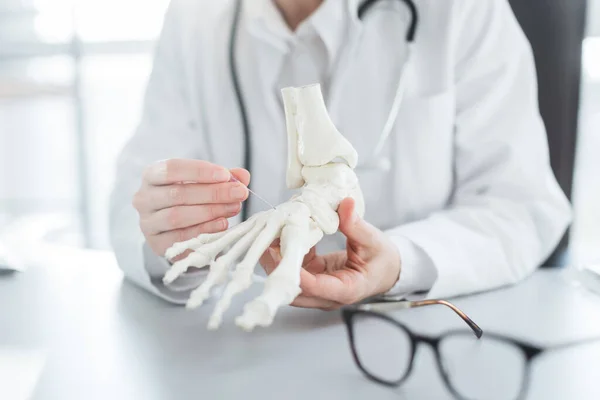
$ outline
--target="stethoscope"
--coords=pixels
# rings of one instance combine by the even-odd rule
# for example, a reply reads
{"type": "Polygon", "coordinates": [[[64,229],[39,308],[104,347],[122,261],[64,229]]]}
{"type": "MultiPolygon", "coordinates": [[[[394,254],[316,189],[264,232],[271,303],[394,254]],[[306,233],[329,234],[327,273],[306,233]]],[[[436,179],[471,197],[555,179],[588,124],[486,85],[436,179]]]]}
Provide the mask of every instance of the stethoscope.
{"type": "MultiPolygon", "coordinates": [[[[400,0],[409,8],[411,20],[406,34],[407,50],[407,58],[399,73],[399,78],[396,91],[388,117],[370,158],[358,165],[356,170],[373,170],[386,171],[391,168],[391,160],[387,157],[380,157],[386,142],[390,135],[398,115],[405,89],[405,70],[411,59],[418,20],[418,12],[413,0],[400,0]]],[[[231,79],[239,108],[244,138],[244,167],[249,171],[252,160],[250,144],[251,133],[246,108],[240,86],[235,53],[238,28],[240,23],[241,7],[242,0],[236,0],[233,21],[230,32],[229,49],[229,63],[231,79]]],[[[361,20],[366,12],[380,0],[366,0],[359,6],[358,16],[361,20]]],[[[245,202],[242,212],[242,220],[246,220],[248,211],[247,202],[245,202]]]]}

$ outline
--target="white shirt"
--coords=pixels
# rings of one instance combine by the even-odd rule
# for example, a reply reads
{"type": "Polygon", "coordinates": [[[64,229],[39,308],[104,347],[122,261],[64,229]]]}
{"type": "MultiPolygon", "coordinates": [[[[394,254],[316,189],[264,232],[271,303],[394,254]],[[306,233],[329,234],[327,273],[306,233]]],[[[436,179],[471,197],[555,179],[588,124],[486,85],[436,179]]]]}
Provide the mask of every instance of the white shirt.
{"type": "MultiPolygon", "coordinates": [[[[506,0],[447,0],[418,0],[419,20],[414,57],[406,68],[407,86],[402,108],[384,152],[393,162],[389,172],[356,170],[366,199],[365,219],[384,231],[398,247],[403,262],[400,280],[392,293],[408,294],[424,289],[429,297],[446,297],[491,289],[519,281],[533,271],[551,252],[570,222],[570,208],[551,171],[544,127],[537,108],[536,78],[531,50],[506,0]]],[[[236,49],[238,70],[251,127],[253,163],[251,187],[274,204],[286,201],[293,193],[285,188],[286,135],[280,88],[321,82],[331,119],[356,148],[360,158],[368,158],[388,114],[396,87],[400,67],[406,63],[405,33],[410,15],[400,2],[380,1],[361,22],[357,15],[357,1],[328,0],[292,33],[270,0],[245,0],[236,49]]],[[[205,271],[187,274],[167,288],[159,281],[169,264],[148,250],[138,226],[137,214],[130,204],[145,166],[161,158],[202,158],[233,169],[243,163],[243,138],[237,104],[231,84],[227,54],[233,2],[174,0],[166,16],[140,126],[122,153],[112,203],[111,226],[113,245],[120,265],[129,279],[170,301],[183,302],[204,277],[205,271]]],[[[319,245],[320,252],[343,248],[345,238],[338,234],[325,238],[319,245]]],[[[261,203],[250,199],[251,213],[264,209],[261,203]]]]}

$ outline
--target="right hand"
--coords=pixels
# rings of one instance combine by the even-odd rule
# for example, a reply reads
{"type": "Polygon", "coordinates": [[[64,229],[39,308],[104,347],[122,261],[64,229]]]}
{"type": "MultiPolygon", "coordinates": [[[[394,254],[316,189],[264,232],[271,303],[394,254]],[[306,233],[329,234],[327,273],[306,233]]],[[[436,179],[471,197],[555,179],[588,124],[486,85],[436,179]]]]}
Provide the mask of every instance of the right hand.
{"type": "Polygon", "coordinates": [[[133,199],[133,205],[139,213],[141,230],[152,250],[159,256],[163,256],[166,250],[175,243],[193,238],[202,233],[214,233],[228,229],[228,218],[237,215],[241,209],[241,202],[247,199],[250,174],[247,170],[241,168],[229,170],[223,167],[205,161],[185,159],[171,159],[155,163],[146,169],[141,186],[133,199]],[[241,182],[231,181],[232,175],[241,182]]]}

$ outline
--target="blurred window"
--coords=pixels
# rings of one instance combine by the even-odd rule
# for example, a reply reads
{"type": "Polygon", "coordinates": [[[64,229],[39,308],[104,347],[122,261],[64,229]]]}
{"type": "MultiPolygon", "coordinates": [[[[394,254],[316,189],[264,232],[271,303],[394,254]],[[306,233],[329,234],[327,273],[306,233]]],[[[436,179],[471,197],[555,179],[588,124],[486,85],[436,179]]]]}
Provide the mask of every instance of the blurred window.
{"type": "MultiPolygon", "coordinates": [[[[109,248],[107,223],[108,201],[113,177],[115,156],[137,125],[144,88],[151,66],[152,45],[160,31],[163,14],[169,0],[0,0],[0,232],[20,224],[35,230],[28,235],[99,248],[109,248]]],[[[597,177],[600,170],[600,72],[600,0],[589,0],[587,35],[583,48],[581,112],[573,198],[575,217],[572,233],[572,247],[579,262],[600,261],[600,185],[597,177]]]]}
{"type": "Polygon", "coordinates": [[[154,0],[150,2],[138,0],[0,0],[0,237],[10,237],[16,232],[26,240],[37,238],[104,249],[109,248],[107,223],[108,199],[114,173],[114,163],[119,150],[133,132],[137,123],[145,84],[151,67],[153,42],[161,30],[163,15],[169,0],[154,0]]]}

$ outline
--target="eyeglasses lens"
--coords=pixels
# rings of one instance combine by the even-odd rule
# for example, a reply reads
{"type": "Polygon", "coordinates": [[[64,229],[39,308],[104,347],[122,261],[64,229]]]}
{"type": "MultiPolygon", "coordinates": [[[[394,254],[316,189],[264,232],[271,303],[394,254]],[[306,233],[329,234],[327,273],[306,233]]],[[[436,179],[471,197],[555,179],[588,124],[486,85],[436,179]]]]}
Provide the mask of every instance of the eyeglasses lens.
{"type": "Polygon", "coordinates": [[[390,321],[370,314],[356,314],[353,320],[354,347],[358,359],[363,369],[373,376],[381,380],[392,383],[400,380],[407,374],[412,353],[412,342],[407,332],[390,321]]]}
{"type": "Polygon", "coordinates": [[[525,356],[520,348],[511,343],[484,336],[478,340],[469,333],[447,336],[440,344],[440,358],[450,384],[459,395],[467,399],[510,400],[518,399],[522,389],[525,375],[526,361],[525,356]]]}

